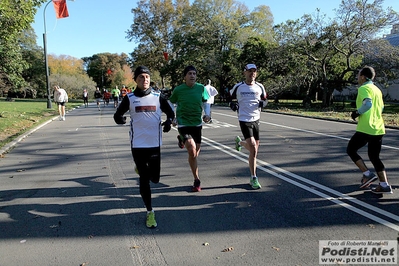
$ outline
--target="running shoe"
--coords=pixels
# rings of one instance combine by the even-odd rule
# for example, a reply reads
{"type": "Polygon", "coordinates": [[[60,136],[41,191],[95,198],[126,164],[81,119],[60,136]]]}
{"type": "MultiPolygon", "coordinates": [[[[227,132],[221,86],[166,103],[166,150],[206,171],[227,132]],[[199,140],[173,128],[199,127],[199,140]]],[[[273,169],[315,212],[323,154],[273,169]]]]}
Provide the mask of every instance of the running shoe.
{"type": "Polygon", "coordinates": [[[381,187],[383,186],[379,185],[371,189],[372,192],[376,194],[391,194],[393,193],[392,188],[391,186],[381,187]]]}
{"type": "Polygon", "coordinates": [[[256,177],[251,177],[250,181],[250,185],[251,185],[253,189],[260,189],[261,187],[260,183],[258,182],[258,178],[256,177]]]}
{"type": "Polygon", "coordinates": [[[235,147],[237,151],[241,151],[241,147],[240,142],[242,141],[240,137],[238,136],[236,136],[235,141],[235,147]]]}
{"type": "Polygon", "coordinates": [[[146,222],[146,226],[149,228],[156,228],[157,226],[157,224],[155,218],[155,214],[152,210],[151,212],[148,212],[147,215],[146,222]]]}
{"type": "Polygon", "coordinates": [[[194,184],[192,188],[192,192],[197,192],[201,191],[200,183],[201,185],[201,183],[199,179],[196,179],[194,182],[194,184]]]}
{"type": "Polygon", "coordinates": [[[177,137],[178,141],[178,145],[180,149],[183,149],[184,147],[184,143],[179,134],[177,137]]]}
{"type": "Polygon", "coordinates": [[[377,176],[372,172],[371,171],[369,176],[366,176],[364,174],[361,180],[361,185],[360,187],[361,189],[366,188],[373,182],[377,180],[377,176]]]}

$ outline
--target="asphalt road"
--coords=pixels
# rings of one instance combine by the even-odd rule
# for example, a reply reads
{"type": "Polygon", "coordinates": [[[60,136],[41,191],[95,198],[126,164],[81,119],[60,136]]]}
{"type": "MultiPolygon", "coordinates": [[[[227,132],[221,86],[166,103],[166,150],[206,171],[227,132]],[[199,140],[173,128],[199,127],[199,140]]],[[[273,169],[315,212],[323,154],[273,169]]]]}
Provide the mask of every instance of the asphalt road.
{"type": "MultiPolygon", "coordinates": [[[[395,194],[377,196],[366,190],[358,191],[361,175],[345,152],[348,140],[355,131],[355,124],[342,123],[262,112],[261,133],[261,145],[258,158],[258,174],[262,189],[253,191],[250,186],[246,151],[238,152],[234,150],[234,138],[240,131],[235,113],[225,107],[213,107],[213,124],[204,125],[202,149],[198,161],[203,190],[198,193],[189,192],[193,179],[188,165],[186,151],[178,148],[175,128],[164,134],[162,152],[162,174],[160,183],[152,186],[154,208],[158,224],[157,229],[146,229],[145,224],[145,210],[138,190],[138,176],[135,172],[128,139],[128,126],[117,126],[112,119],[114,108],[110,106],[98,111],[92,103],[89,108],[78,108],[68,113],[65,121],[53,120],[31,133],[0,159],[0,266],[17,265],[234,265],[319,265],[319,240],[397,240],[399,230],[399,179],[399,137],[398,130],[387,129],[381,156],[395,194]]],[[[368,165],[367,152],[364,148],[362,153],[368,165]]]]}

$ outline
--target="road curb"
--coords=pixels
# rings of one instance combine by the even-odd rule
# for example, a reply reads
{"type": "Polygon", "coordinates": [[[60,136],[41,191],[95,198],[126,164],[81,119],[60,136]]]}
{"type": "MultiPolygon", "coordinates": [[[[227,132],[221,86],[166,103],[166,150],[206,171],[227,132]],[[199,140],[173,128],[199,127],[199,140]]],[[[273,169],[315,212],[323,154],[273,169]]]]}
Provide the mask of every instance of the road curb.
{"type": "MultiPolygon", "coordinates": [[[[16,145],[27,137],[31,134],[58,118],[59,116],[57,115],[39,125],[32,129],[19,136],[19,137],[12,141],[8,143],[0,149],[0,158],[2,157],[13,149],[16,145]]],[[[75,107],[65,112],[68,113],[80,107],[75,107]]]]}

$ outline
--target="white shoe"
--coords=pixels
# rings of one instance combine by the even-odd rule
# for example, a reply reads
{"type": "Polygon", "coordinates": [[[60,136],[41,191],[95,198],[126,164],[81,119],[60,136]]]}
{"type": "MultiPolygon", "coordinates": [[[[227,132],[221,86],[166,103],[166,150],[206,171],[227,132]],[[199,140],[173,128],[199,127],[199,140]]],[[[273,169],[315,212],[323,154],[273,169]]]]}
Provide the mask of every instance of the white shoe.
{"type": "Polygon", "coordinates": [[[59,121],[62,121],[62,116],[60,116],[59,119],[59,121]]]}
{"type": "Polygon", "coordinates": [[[65,116],[63,116],[62,119],[62,121],[65,121],[65,116]]]}

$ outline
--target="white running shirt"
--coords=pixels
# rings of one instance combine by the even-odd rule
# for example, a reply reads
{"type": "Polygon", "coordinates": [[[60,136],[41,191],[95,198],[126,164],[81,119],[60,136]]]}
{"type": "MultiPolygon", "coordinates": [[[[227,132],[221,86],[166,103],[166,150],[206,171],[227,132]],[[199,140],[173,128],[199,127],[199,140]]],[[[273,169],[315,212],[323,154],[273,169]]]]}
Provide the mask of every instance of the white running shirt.
{"type": "Polygon", "coordinates": [[[162,135],[161,118],[162,112],[160,106],[160,93],[153,91],[151,93],[143,97],[138,97],[131,93],[128,94],[130,105],[129,109],[130,115],[130,139],[132,148],[145,148],[160,147],[162,144],[162,135]]]}
{"type": "Polygon", "coordinates": [[[238,121],[248,122],[252,122],[256,121],[260,119],[260,114],[261,112],[259,107],[259,103],[261,100],[265,100],[266,96],[266,92],[263,85],[257,82],[251,85],[249,85],[244,82],[240,82],[233,87],[230,91],[230,95],[237,99],[239,105],[238,116],[238,121]]]}

